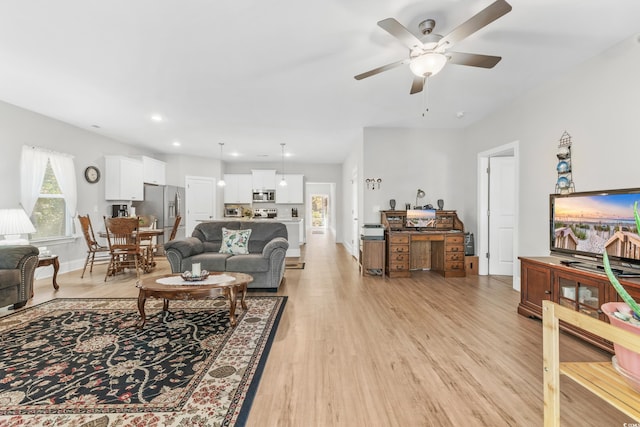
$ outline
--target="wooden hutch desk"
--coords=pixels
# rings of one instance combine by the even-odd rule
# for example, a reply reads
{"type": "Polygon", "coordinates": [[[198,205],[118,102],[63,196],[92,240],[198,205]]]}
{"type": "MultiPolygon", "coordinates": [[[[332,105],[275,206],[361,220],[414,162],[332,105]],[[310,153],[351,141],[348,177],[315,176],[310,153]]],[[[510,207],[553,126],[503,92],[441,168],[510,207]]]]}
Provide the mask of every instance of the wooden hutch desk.
{"type": "Polygon", "coordinates": [[[381,211],[381,222],[385,228],[386,254],[385,272],[390,278],[403,277],[411,277],[411,270],[420,269],[429,269],[437,272],[446,277],[465,277],[464,225],[457,217],[456,211],[446,210],[436,210],[436,228],[429,230],[406,228],[406,211],[381,211]]]}

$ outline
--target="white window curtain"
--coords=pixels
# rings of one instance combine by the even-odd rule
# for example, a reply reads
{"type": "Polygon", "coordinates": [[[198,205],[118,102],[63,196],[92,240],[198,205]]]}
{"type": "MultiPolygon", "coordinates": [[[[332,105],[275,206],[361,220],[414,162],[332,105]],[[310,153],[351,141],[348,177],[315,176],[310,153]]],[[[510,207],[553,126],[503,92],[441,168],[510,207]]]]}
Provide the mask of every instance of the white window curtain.
{"type": "Polygon", "coordinates": [[[23,146],[22,150],[21,167],[21,203],[29,218],[32,213],[39,196],[46,169],[47,162],[49,157],[48,153],[35,147],[23,146]]]}
{"type": "Polygon", "coordinates": [[[76,176],[73,156],[66,154],[54,152],[36,147],[23,146],[22,154],[21,175],[21,204],[30,217],[32,213],[39,196],[46,169],[47,161],[50,161],[52,169],[64,198],[68,216],[72,218],[76,217],[77,201],[77,195],[76,176]]]}

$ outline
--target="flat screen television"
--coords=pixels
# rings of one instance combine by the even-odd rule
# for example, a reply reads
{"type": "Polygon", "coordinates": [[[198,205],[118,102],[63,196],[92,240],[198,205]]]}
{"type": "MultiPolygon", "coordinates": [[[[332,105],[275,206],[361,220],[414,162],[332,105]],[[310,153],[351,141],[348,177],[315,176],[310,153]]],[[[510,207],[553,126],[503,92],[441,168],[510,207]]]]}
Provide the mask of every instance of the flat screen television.
{"type": "Polygon", "coordinates": [[[412,210],[406,210],[406,221],[405,226],[408,228],[436,228],[436,209],[414,209],[412,210]]]}
{"type": "MultiPolygon", "coordinates": [[[[569,256],[575,258],[577,264],[580,259],[597,264],[602,263],[602,254],[606,250],[612,265],[618,265],[621,269],[627,268],[640,269],[640,242],[634,218],[634,202],[640,202],[640,188],[615,190],[584,192],[577,192],[566,194],[550,194],[550,249],[552,254],[569,256]]],[[[618,268],[617,273],[626,272],[618,268]]]]}

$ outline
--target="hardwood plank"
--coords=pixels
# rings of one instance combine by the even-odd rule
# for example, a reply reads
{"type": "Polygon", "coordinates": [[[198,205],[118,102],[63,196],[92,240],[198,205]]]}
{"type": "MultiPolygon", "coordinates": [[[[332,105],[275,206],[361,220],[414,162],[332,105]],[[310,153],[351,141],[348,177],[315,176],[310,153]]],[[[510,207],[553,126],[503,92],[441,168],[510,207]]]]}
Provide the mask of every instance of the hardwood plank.
{"type": "MultiPolygon", "coordinates": [[[[503,276],[472,276],[446,279],[436,273],[416,271],[411,278],[392,279],[359,275],[357,261],[329,234],[309,234],[301,257],[306,263],[304,270],[286,270],[286,283],[275,293],[289,296],[246,426],[524,426],[543,425],[542,322],[517,315],[519,293],[512,290],[510,278],[503,276]]],[[[60,290],[55,292],[49,279],[37,280],[34,297],[29,305],[58,297],[136,297],[135,275],[122,275],[103,281],[106,266],[96,266],[92,274],[80,280],[80,270],[58,275],[60,290]]],[[[561,376],[562,425],[602,426],[629,423],[631,419],[566,377],[561,376]]],[[[569,335],[561,334],[561,359],[609,362],[612,356],[569,335]]],[[[167,261],[159,256],[157,273],[169,272],[167,261]]]]}

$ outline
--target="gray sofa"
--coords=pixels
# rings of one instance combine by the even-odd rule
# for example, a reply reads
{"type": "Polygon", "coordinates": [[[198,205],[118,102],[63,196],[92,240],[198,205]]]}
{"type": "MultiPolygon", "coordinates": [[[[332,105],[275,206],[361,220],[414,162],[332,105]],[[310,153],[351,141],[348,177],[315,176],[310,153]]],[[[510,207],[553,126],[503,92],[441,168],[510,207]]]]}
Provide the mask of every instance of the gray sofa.
{"type": "Polygon", "coordinates": [[[33,292],[34,273],[38,263],[38,257],[39,251],[37,247],[29,245],[9,245],[7,246],[0,246],[0,307],[4,307],[12,304],[15,309],[23,307],[31,297],[33,292]]]}
{"type": "Polygon", "coordinates": [[[254,280],[247,287],[252,288],[277,290],[283,278],[285,270],[285,255],[289,246],[287,230],[284,224],[265,220],[264,222],[254,221],[209,221],[198,224],[195,228],[191,237],[169,241],[164,245],[166,256],[169,262],[173,273],[178,273],[191,270],[193,263],[201,263],[201,268],[210,271],[230,271],[250,274],[254,280]],[[252,229],[248,243],[248,254],[228,254],[219,252],[222,245],[222,227],[232,230],[252,229]]]}

